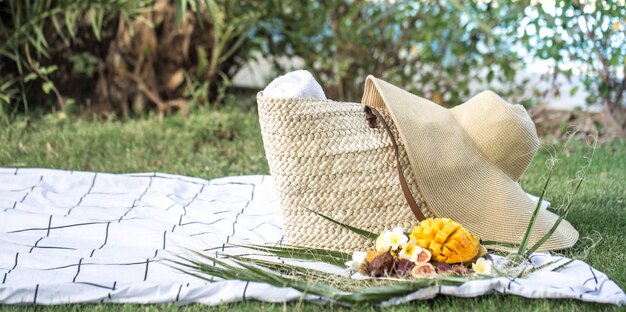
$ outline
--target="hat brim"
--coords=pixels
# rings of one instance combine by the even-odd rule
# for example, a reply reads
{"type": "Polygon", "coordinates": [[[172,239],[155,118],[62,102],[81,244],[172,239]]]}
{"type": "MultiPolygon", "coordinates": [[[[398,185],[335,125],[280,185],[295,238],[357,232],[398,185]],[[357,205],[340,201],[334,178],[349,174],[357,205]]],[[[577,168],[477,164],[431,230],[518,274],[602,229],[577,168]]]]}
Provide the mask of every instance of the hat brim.
{"type": "MultiPolygon", "coordinates": [[[[455,220],[477,235],[484,241],[491,241],[509,244],[520,244],[537,204],[522,190],[517,182],[512,179],[482,153],[450,110],[369,75],[366,81],[363,103],[379,109],[387,110],[400,134],[400,140],[404,146],[420,192],[430,211],[424,213],[455,220]]],[[[573,246],[578,239],[579,234],[566,220],[562,220],[550,238],[540,247],[539,251],[564,249],[573,246]]],[[[540,210],[530,238],[530,246],[534,245],[550,230],[557,220],[558,216],[546,210],[540,210]]],[[[497,245],[490,245],[494,249],[510,249],[497,245]]]]}

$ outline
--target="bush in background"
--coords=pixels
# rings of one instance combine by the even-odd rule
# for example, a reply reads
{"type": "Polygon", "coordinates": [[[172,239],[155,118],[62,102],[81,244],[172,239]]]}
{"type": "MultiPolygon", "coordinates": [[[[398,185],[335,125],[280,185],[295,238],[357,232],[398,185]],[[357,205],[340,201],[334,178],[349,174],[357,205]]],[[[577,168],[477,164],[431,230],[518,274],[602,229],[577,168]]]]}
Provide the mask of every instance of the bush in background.
{"type": "MultiPolygon", "coordinates": [[[[526,19],[520,25],[523,32],[519,39],[534,57],[552,62],[552,74],[545,78],[549,81],[554,81],[560,74],[570,79],[575,72],[582,77],[585,89],[589,92],[587,103],[603,105],[603,124],[612,134],[626,136],[626,2],[619,1],[557,1],[551,5],[538,2],[525,8],[526,19]]],[[[575,88],[570,91],[575,95],[579,89],[575,88]]]]}
{"type": "Polygon", "coordinates": [[[111,29],[117,24],[120,17],[130,21],[148,7],[145,1],[130,0],[94,1],[7,0],[2,2],[0,25],[0,81],[1,89],[0,106],[5,112],[17,109],[28,111],[29,107],[55,105],[61,109],[65,108],[68,100],[64,91],[85,92],[92,92],[95,85],[91,80],[97,67],[107,53],[107,46],[115,34],[111,29]],[[73,84],[82,80],[82,84],[73,84]],[[74,70],[73,63],[78,64],[74,70]]]}
{"type": "MultiPolygon", "coordinates": [[[[327,88],[331,98],[356,101],[362,93],[362,84],[367,74],[372,74],[413,91],[438,103],[456,105],[467,99],[470,82],[512,81],[521,57],[513,47],[511,35],[515,33],[522,8],[514,5],[495,7],[488,3],[474,2],[465,3],[433,1],[400,1],[392,3],[381,1],[362,2],[338,0],[329,0],[317,2],[291,2],[281,4],[278,21],[281,35],[271,42],[271,55],[281,55],[300,56],[327,88]]],[[[500,90],[507,95],[509,90],[500,90]]]]}
{"type": "Polygon", "coordinates": [[[141,114],[147,111],[167,112],[181,110],[187,113],[192,106],[222,102],[234,76],[242,66],[259,55],[269,59],[279,57],[300,58],[322,83],[332,99],[358,101],[366,74],[373,74],[443,105],[456,105],[467,99],[474,88],[491,88],[513,101],[532,105],[519,96],[526,87],[526,81],[515,81],[517,71],[531,58],[553,61],[553,74],[545,76],[546,85],[559,75],[572,76],[571,64],[580,65],[590,102],[603,102],[606,114],[606,125],[626,135],[626,96],[625,63],[626,8],[622,1],[560,1],[550,6],[532,1],[382,1],[327,0],[317,1],[287,0],[110,0],[2,0],[0,18],[0,112],[27,111],[29,107],[69,111],[79,109],[104,114],[141,114]]]}
{"type": "Polygon", "coordinates": [[[530,87],[527,80],[515,79],[517,72],[535,60],[547,60],[553,63],[552,72],[542,76],[542,87],[551,86],[548,90],[558,97],[560,87],[553,82],[561,75],[571,79],[574,69],[579,69],[591,104],[602,103],[604,109],[601,130],[611,135],[626,135],[626,26],[626,7],[623,1],[558,1],[554,3],[535,1],[397,1],[369,1],[327,0],[318,2],[294,1],[280,4],[275,10],[274,29],[269,46],[270,55],[298,56],[323,82],[331,98],[358,101],[362,91],[362,83],[366,74],[374,74],[443,105],[455,105],[467,100],[472,88],[490,88],[516,102],[531,105],[545,93],[534,92],[534,100],[522,97],[523,90],[530,87]]]}
{"type": "Polygon", "coordinates": [[[184,0],[85,0],[75,1],[5,0],[0,25],[0,56],[2,63],[0,70],[0,107],[5,111],[27,111],[29,107],[37,106],[49,109],[67,110],[73,104],[85,105],[91,111],[104,114],[116,113],[125,115],[132,112],[141,113],[150,110],[161,112],[176,110],[186,111],[195,103],[211,101],[220,102],[232,77],[251,57],[257,43],[250,39],[249,33],[262,14],[261,1],[209,0],[188,1],[184,0]]]}

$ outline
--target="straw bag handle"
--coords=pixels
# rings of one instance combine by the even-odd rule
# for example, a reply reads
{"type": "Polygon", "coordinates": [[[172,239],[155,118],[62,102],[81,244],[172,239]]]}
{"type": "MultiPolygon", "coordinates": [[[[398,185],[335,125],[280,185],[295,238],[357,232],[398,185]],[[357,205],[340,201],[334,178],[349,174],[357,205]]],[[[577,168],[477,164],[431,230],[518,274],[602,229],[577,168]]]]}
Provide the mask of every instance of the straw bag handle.
{"type": "Polygon", "coordinates": [[[392,143],[396,158],[398,173],[401,186],[404,195],[410,208],[415,216],[419,221],[426,219],[421,211],[409,189],[408,185],[404,176],[400,158],[399,148],[396,140],[389,126],[380,113],[374,108],[370,106],[365,105],[364,109],[368,123],[371,128],[377,128],[377,119],[382,124],[388,135],[392,143]]]}

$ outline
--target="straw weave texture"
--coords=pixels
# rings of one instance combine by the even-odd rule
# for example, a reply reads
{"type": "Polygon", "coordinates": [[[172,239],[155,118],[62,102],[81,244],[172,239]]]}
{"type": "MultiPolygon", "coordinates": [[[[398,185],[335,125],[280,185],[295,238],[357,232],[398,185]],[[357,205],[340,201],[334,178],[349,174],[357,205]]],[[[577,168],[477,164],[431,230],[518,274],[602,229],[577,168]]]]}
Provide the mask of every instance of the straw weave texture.
{"type": "MultiPolygon", "coordinates": [[[[417,223],[401,190],[392,143],[382,127],[370,128],[366,122],[362,104],[313,99],[274,99],[264,97],[260,92],[257,97],[260,123],[266,155],[279,197],[288,243],[303,246],[348,251],[363,250],[373,243],[306,210],[315,211],[347,224],[377,233],[399,225],[407,231],[417,223]]],[[[380,110],[398,141],[404,174],[412,194],[426,217],[434,217],[421,196],[402,141],[387,112],[380,110]]]]}

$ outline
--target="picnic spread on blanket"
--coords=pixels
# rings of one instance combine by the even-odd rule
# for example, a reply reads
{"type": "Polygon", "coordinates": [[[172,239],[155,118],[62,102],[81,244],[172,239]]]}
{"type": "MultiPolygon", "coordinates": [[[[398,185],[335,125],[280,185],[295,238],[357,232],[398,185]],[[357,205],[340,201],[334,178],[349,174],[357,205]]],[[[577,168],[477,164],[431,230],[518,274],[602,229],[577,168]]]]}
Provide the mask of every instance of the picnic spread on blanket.
{"type": "MultiPolygon", "coordinates": [[[[189,248],[211,254],[228,248],[228,243],[250,243],[278,245],[284,240],[280,214],[272,179],[268,176],[247,176],[222,178],[209,181],[195,178],[157,173],[115,175],[103,173],[36,169],[0,168],[0,304],[26,303],[51,304],[90,302],[176,303],[183,304],[197,302],[213,305],[244,300],[279,302],[299,299],[302,294],[292,289],[275,287],[264,284],[227,280],[210,282],[181,273],[167,265],[165,260],[174,255],[186,255],[189,248]]],[[[626,295],[609,277],[581,261],[574,261],[558,272],[540,271],[524,279],[499,277],[491,279],[468,282],[460,286],[433,286],[387,303],[392,304],[444,295],[470,297],[494,293],[518,295],[530,298],[569,298],[592,302],[626,305],[626,295]]],[[[537,266],[561,258],[547,253],[536,253],[531,259],[537,266]]],[[[325,299],[305,294],[305,299],[318,302],[325,299]]],[[[494,256],[494,262],[501,261],[500,257],[494,256]]],[[[319,265],[321,269],[329,270],[327,266],[319,265]]]]}
{"type": "Polygon", "coordinates": [[[361,104],[327,100],[323,90],[308,71],[297,71],[277,78],[258,94],[259,118],[267,159],[272,175],[233,176],[210,180],[163,173],[117,174],[30,168],[0,168],[0,304],[135,303],[202,303],[211,305],[248,300],[279,302],[298,300],[344,304],[373,303],[385,306],[442,296],[472,297],[495,293],[535,298],[573,299],[590,302],[626,305],[626,294],[609,277],[584,262],[559,256],[555,251],[573,247],[580,234],[565,218],[568,207],[558,213],[546,209],[550,203],[524,192],[517,182],[532,160],[540,145],[534,126],[523,106],[510,104],[491,91],[482,92],[450,110],[369,75],[361,104]]]}

